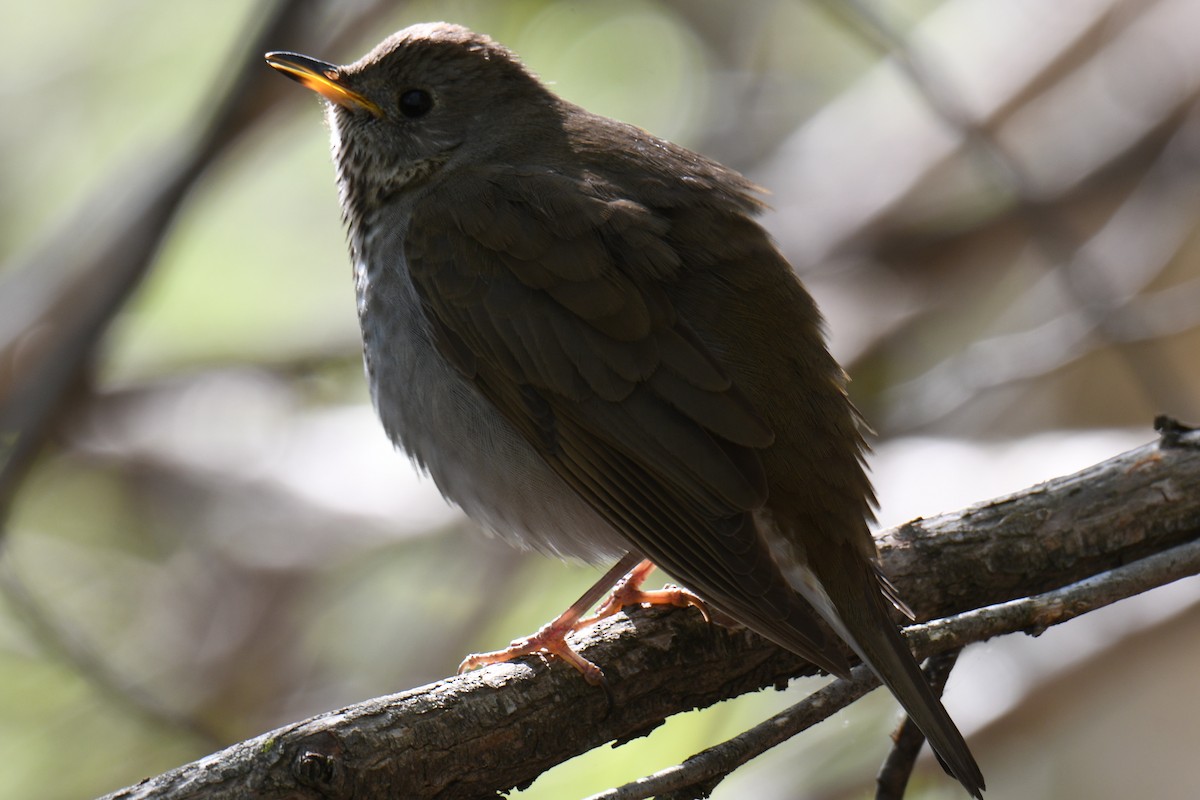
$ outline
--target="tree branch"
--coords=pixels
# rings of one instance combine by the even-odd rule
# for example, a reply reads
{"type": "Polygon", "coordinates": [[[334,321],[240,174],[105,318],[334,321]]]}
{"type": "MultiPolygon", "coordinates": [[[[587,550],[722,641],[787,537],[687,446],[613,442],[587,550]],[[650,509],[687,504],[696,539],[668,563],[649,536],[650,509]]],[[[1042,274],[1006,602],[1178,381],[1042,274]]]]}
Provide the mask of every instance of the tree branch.
{"type": "MultiPolygon", "coordinates": [[[[812,667],[747,632],[705,625],[695,611],[646,610],[612,618],[581,636],[582,653],[605,669],[610,696],[585,684],[571,668],[527,658],[331,712],[279,729],[108,796],[116,798],[381,798],[386,797],[479,798],[527,784],[548,768],[607,742],[621,743],[648,733],[668,716],[768,686],[780,686],[812,667]]],[[[910,630],[910,640],[921,657],[1008,632],[1039,632],[1046,627],[1129,595],[1200,571],[1200,483],[1200,433],[1169,431],[1161,440],[1069,476],[951,514],[912,522],[888,532],[881,540],[881,556],[886,570],[921,619],[960,614],[910,630]]]]}

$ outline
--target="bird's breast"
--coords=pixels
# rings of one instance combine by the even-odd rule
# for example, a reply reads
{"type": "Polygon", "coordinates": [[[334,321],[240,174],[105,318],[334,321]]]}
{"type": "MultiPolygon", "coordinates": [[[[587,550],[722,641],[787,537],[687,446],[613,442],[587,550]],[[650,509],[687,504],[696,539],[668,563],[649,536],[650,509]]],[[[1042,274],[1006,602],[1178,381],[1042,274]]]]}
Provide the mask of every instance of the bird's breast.
{"type": "Polygon", "coordinates": [[[514,543],[549,553],[599,562],[617,557],[630,548],[624,539],[558,477],[506,418],[438,350],[426,312],[409,275],[401,235],[385,233],[404,229],[402,225],[372,225],[383,234],[355,238],[355,286],[364,346],[364,362],[374,404],[389,437],[434,479],[442,494],[487,529],[514,543]]]}

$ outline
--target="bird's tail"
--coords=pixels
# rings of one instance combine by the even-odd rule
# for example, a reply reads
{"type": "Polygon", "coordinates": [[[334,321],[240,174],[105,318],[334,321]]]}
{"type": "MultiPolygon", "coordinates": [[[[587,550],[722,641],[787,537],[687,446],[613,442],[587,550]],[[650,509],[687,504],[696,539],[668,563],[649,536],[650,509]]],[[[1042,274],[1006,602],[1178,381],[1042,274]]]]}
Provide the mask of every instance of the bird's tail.
{"type": "Polygon", "coordinates": [[[981,798],[985,784],[982,774],[961,733],[929,685],[891,617],[876,576],[870,566],[845,547],[840,570],[842,580],[822,583],[834,608],[838,610],[840,619],[834,626],[897,699],[908,715],[923,732],[946,771],[958,780],[972,797],[981,798]],[[862,577],[856,580],[845,580],[847,576],[862,577]]]}

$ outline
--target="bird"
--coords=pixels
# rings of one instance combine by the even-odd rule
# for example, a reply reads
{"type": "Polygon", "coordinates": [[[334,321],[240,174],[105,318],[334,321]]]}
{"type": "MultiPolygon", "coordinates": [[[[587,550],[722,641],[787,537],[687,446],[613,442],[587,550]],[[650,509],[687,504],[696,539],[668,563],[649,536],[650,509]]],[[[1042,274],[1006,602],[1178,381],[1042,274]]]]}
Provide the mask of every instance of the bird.
{"type": "Polygon", "coordinates": [[[922,731],[945,768],[973,797],[981,798],[985,779],[956,725],[928,685],[890,614],[895,593],[881,574],[869,525],[875,502],[866,467],[865,424],[847,394],[847,377],[826,346],[822,314],[759,220],[763,190],[737,172],[690,150],[560,99],[504,45],[457,24],[424,22],[394,33],[357,61],[342,67],[285,50],[266,54],[267,64],[324,97],[339,196],[348,235],[370,395],[386,433],[466,514],[511,543],[553,555],[615,565],[579,606],[511,650],[463,662],[469,667],[537,649],[557,653],[598,683],[603,674],[564,643],[586,608],[631,569],[615,608],[632,598],[711,608],[836,676],[849,673],[843,643],[875,672],[922,731]],[[641,593],[640,583],[654,564],[687,588],[641,593]]]}

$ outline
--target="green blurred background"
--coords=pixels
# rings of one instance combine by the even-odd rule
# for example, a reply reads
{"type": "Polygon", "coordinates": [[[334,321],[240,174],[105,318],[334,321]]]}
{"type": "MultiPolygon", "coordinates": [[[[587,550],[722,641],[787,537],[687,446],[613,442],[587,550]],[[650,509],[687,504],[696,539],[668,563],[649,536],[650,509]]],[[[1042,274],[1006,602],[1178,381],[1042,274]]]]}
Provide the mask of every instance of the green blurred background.
{"type": "MultiPolygon", "coordinates": [[[[392,451],[372,417],[362,376],[350,273],[319,101],[244,53],[272,9],[288,6],[295,35],[266,44],[347,63],[394,29],[435,18],[459,22],[505,42],[563,97],[699,150],[744,172],[773,193],[766,224],[825,309],[835,351],[854,378],[853,395],[879,432],[875,470],[885,524],[948,510],[1084,466],[1151,438],[1155,412],[1200,421],[1200,178],[1198,2],[884,2],[833,9],[819,2],[686,0],[270,3],[43,0],[0,10],[0,99],[0,401],[57,362],[55,331],[70,327],[122,273],[96,255],[162,205],[147,201],[200,138],[222,92],[244,73],[256,82],[228,135],[216,135],[186,177],[143,281],[95,345],[86,374],[43,401],[57,411],[11,509],[0,566],[0,797],[93,797],[303,716],[444,677],[466,652],[497,647],[551,618],[595,578],[596,569],[520,554],[479,535],[392,451]]],[[[1200,743],[1193,681],[1200,621],[1194,580],[1034,640],[991,643],[964,658],[947,699],[974,743],[995,798],[1198,796],[1189,756],[1200,743]]],[[[717,798],[864,797],[887,747],[896,707],[881,693],[738,772],[717,790],[717,798]]],[[[545,775],[518,798],[578,798],[668,766],[755,723],[814,687],[803,683],[674,719],[645,740],[592,753],[545,775]]],[[[958,796],[928,762],[911,797],[958,796]]]]}

